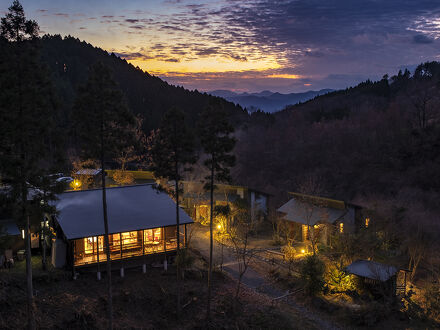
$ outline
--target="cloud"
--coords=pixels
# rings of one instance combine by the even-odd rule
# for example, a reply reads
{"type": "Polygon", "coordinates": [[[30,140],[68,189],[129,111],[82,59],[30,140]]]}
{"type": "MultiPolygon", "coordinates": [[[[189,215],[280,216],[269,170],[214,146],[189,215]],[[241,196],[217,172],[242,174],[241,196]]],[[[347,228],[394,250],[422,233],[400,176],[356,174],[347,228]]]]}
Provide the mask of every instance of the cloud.
{"type": "Polygon", "coordinates": [[[227,55],[227,56],[237,61],[239,61],[246,62],[247,60],[246,56],[234,55],[235,54],[231,54],[227,55]]]}
{"type": "MultiPolygon", "coordinates": [[[[265,82],[273,89],[278,88],[285,92],[292,88],[302,88],[309,83],[315,88],[342,88],[369,78],[382,77],[384,73],[395,74],[401,65],[437,59],[439,53],[436,39],[440,37],[440,2],[436,0],[331,0],[242,0],[200,1],[162,0],[160,9],[139,6],[138,10],[121,9],[121,16],[101,14],[102,24],[107,32],[111,27],[123,34],[140,35],[143,48],[134,40],[132,48],[120,48],[117,53],[127,59],[145,60],[154,59],[171,63],[182,63],[182,67],[197,61],[217,61],[223,63],[233,63],[233,69],[237,68],[237,72],[227,71],[227,75],[203,74],[167,75],[166,79],[194,86],[199,82],[206,81],[213,85],[234,84],[259,89],[265,82]],[[254,72],[248,69],[252,64],[256,66],[266,62],[268,66],[254,72]],[[425,45],[419,48],[411,44],[425,45]],[[265,72],[269,68],[278,70],[265,72]]],[[[174,69],[180,65],[169,65],[174,69]]]]}
{"type": "Polygon", "coordinates": [[[166,4],[178,4],[183,2],[183,0],[164,0],[163,3],[166,4]]]}
{"type": "Polygon", "coordinates": [[[155,58],[139,52],[112,52],[117,56],[123,58],[127,60],[149,60],[155,58]]]}
{"type": "Polygon", "coordinates": [[[434,42],[434,40],[425,35],[421,34],[420,34],[413,36],[413,43],[418,44],[430,44],[434,42]]]}
{"type": "Polygon", "coordinates": [[[195,49],[195,51],[194,53],[199,56],[208,56],[219,53],[220,49],[220,47],[209,47],[205,48],[195,49]]]}
{"type": "Polygon", "coordinates": [[[129,26],[130,29],[134,29],[141,30],[145,29],[145,26],[143,25],[133,25],[129,26]]]}
{"type": "Polygon", "coordinates": [[[163,61],[168,62],[172,62],[176,63],[180,62],[180,60],[175,58],[166,58],[168,59],[164,59],[163,61]]]}
{"type": "Polygon", "coordinates": [[[52,15],[56,16],[65,17],[65,18],[69,17],[69,14],[65,13],[55,13],[52,15]]]}

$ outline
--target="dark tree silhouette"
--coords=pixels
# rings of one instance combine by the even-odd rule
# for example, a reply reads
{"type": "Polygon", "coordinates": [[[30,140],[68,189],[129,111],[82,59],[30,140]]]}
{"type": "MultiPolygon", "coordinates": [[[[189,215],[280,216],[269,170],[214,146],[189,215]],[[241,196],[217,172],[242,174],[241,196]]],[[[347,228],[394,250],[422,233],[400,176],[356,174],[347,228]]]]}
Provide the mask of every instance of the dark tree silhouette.
{"type": "Polygon", "coordinates": [[[108,290],[108,327],[113,328],[113,310],[112,297],[111,266],[109,242],[105,176],[105,163],[117,157],[120,150],[136,143],[135,124],[134,116],[129,112],[121,92],[117,87],[108,68],[103,64],[99,62],[91,67],[89,77],[85,86],[81,87],[78,93],[73,114],[75,129],[79,143],[82,147],[81,154],[85,159],[94,159],[99,161],[101,166],[101,179],[103,210],[103,217],[105,232],[104,240],[106,255],[108,290]]]}
{"type": "Polygon", "coordinates": [[[0,31],[1,37],[0,68],[0,169],[4,182],[10,185],[11,189],[9,195],[15,205],[13,213],[19,224],[25,231],[28,327],[34,330],[35,326],[30,239],[30,229],[31,205],[40,202],[31,200],[39,197],[29,190],[35,191],[42,183],[37,179],[47,174],[48,170],[51,166],[49,163],[51,150],[51,136],[56,125],[56,103],[49,77],[41,64],[36,42],[29,40],[38,37],[38,24],[34,21],[26,20],[23,8],[18,1],[14,1],[5,17],[1,18],[0,31]]]}
{"type": "Polygon", "coordinates": [[[14,1],[5,17],[1,18],[0,31],[1,42],[0,64],[0,170],[3,177],[3,181],[11,186],[10,196],[14,201],[15,209],[13,213],[19,225],[25,228],[28,327],[32,329],[36,328],[34,313],[34,309],[30,239],[30,207],[35,196],[29,193],[31,189],[37,188],[36,178],[45,175],[50,167],[47,160],[51,157],[46,157],[51,151],[49,147],[50,136],[56,125],[55,121],[56,103],[49,78],[40,62],[35,42],[29,40],[38,37],[38,24],[34,21],[26,20],[23,8],[18,1],[14,1]]]}
{"type": "Polygon", "coordinates": [[[214,102],[204,110],[201,114],[199,122],[199,130],[201,145],[207,157],[204,164],[210,173],[206,178],[207,182],[205,188],[210,191],[210,252],[208,276],[208,289],[207,312],[207,319],[210,319],[211,306],[212,266],[213,242],[213,224],[214,196],[215,182],[228,182],[231,180],[230,173],[230,167],[234,166],[235,162],[235,156],[231,154],[236,142],[235,138],[230,136],[234,131],[234,127],[230,123],[227,116],[222,107],[218,102],[214,102]]]}
{"type": "Polygon", "coordinates": [[[32,20],[27,20],[25,17],[24,11],[22,6],[18,0],[14,0],[12,5],[8,8],[9,12],[1,19],[0,35],[10,41],[15,41],[17,42],[38,37],[39,27],[36,21],[32,20]]]}
{"type": "MultiPolygon", "coordinates": [[[[174,195],[176,203],[177,248],[177,258],[180,258],[180,223],[179,212],[180,208],[179,204],[180,182],[182,179],[182,172],[189,169],[184,167],[188,164],[192,164],[196,161],[193,136],[187,127],[185,121],[185,116],[183,112],[175,107],[172,107],[164,116],[160,128],[150,139],[151,143],[149,149],[152,165],[151,167],[156,177],[166,178],[174,181],[174,195]]],[[[179,262],[177,262],[177,315],[179,318],[180,310],[180,271],[179,262]]]]}

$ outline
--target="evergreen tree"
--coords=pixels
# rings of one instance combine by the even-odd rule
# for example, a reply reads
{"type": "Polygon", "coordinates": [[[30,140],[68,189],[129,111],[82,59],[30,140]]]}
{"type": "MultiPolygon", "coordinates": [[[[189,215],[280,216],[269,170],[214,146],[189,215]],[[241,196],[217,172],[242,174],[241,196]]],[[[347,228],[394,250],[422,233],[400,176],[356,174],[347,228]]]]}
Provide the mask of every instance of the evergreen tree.
{"type": "Polygon", "coordinates": [[[210,304],[211,296],[212,274],[213,235],[213,224],[214,196],[215,182],[228,182],[231,180],[230,175],[230,167],[234,166],[235,162],[235,156],[229,153],[233,150],[236,142],[235,138],[230,136],[235,130],[228,120],[227,114],[223,110],[219,102],[214,102],[201,113],[199,124],[199,131],[201,143],[204,152],[208,157],[204,162],[205,167],[209,170],[210,174],[204,179],[208,180],[204,188],[210,191],[210,256],[209,261],[208,284],[207,319],[210,319],[210,304]]]}
{"type": "Polygon", "coordinates": [[[109,328],[113,327],[113,315],[110,254],[105,178],[105,164],[114,159],[120,150],[136,143],[135,125],[135,119],[133,115],[128,109],[121,92],[114,81],[108,68],[102,62],[98,62],[91,67],[89,77],[86,85],[81,87],[77,95],[73,115],[76,136],[81,147],[81,156],[86,159],[94,159],[100,162],[101,168],[101,179],[104,227],[105,231],[104,242],[106,254],[108,289],[108,316],[109,328]]]}
{"type": "MultiPolygon", "coordinates": [[[[180,258],[180,223],[179,212],[180,208],[179,203],[180,182],[182,179],[182,171],[188,170],[185,165],[194,163],[196,161],[193,137],[185,122],[185,116],[183,112],[175,107],[172,107],[164,116],[160,128],[151,140],[150,150],[150,155],[152,163],[152,169],[156,177],[166,178],[174,181],[174,195],[176,203],[176,217],[177,239],[177,258],[180,258]]],[[[177,315],[179,318],[180,310],[180,269],[178,261],[177,264],[177,315]]]]}
{"type": "Polygon", "coordinates": [[[37,38],[39,31],[39,27],[36,21],[32,20],[27,20],[25,17],[24,10],[22,6],[18,0],[14,0],[12,5],[8,8],[9,12],[1,19],[0,35],[10,41],[18,42],[30,39],[37,38]]]}
{"type": "Polygon", "coordinates": [[[30,236],[30,223],[32,199],[39,198],[34,192],[38,189],[38,178],[48,174],[50,166],[50,143],[55,123],[56,102],[48,76],[40,62],[37,48],[38,40],[32,40],[38,37],[38,24],[34,21],[26,20],[23,8],[18,1],[14,1],[5,17],[1,18],[0,31],[1,46],[0,59],[0,170],[3,182],[11,187],[7,195],[13,202],[14,207],[13,214],[19,226],[25,228],[28,327],[33,330],[36,326],[35,322],[31,259],[30,236]]]}

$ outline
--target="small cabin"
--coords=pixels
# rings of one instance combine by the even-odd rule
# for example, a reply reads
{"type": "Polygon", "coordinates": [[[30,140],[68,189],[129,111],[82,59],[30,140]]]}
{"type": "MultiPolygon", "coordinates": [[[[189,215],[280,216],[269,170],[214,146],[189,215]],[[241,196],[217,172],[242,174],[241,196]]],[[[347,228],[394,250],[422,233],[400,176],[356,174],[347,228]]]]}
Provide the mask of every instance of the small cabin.
{"type": "MultiPolygon", "coordinates": [[[[229,205],[239,199],[245,200],[249,211],[251,221],[261,220],[266,214],[267,216],[268,206],[269,194],[244,186],[240,186],[224,184],[215,184],[214,196],[215,206],[222,205],[229,205]]],[[[181,182],[183,193],[182,200],[182,204],[195,221],[202,222],[202,223],[208,221],[210,214],[210,192],[205,190],[203,182],[193,181],[183,181],[181,182]]]]}
{"type": "MultiPolygon", "coordinates": [[[[180,228],[176,227],[176,203],[165,193],[157,191],[151,184],[139,185],[107,188],[106,192],[110,254],[111,260],[120,261],[142,259],[144,264],[148,258],[159,256],[163,259],[175,255],[177,247],[177,235],[180,235],[181,248],[186,247],[189,225],[194,222],[183,210],[179,208],[180,228]]],[[[58,213],[53,217],[52,224],[56,237],[52,252],[52,261],[55,267],[81,268],[99,264],[106,261],[106,255],[104,247],[104,239],[105,233],[103,217],[103,201],[101,188],[91,190],[71,191],[60,194],[55,204],[58,213]]]]}
{"type": "MultiPolygon", "coordinates": [[[[396,267],[368,260],[357,260],[345,268],[345,271],[350,274],[357,276],[360,280],[361,287],[367,290],[377,297],[389,296],[393,296],[396,294],[397,284],[397,275],[399,271],[396,267]]],[[[406,285],[406,272],[405,274],[405,287],[406,285]]]]}
{"type": "Polygon", "coordinates": [[[330,234],[335,231],[342,234],[355,232],[360,220],[362,208],[357,205],[338,200],[292,192],[290,192],[291,199],[276,210],[281,213],[283,219],[291,223],[293,236],[295,240],[305,242],[309,241],[311,235],[315,235],[319,238],[318,241],[323,244],[329,244],[330,234]]]}

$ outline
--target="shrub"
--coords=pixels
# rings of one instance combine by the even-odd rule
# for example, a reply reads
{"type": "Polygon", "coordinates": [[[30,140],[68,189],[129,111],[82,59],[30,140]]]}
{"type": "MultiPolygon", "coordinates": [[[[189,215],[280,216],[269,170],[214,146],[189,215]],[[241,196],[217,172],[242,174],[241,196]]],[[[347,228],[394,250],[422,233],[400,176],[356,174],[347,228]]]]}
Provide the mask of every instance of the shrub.
{"type": "Polygon", "coordinates": [[[356,287],[353,275],[347,274],[344,270],[342,260],[340,262],[330,265],[327,271],[326,276],[326,283],[329,290],[333,293],[340,293],[348,291],[355,291],[356,287]]]}
{"type": "Polygon", "coordinates": [[[325,265],[322,260],[321,261],[317,255],[310,255],[305,258],[301,265],[300,271],[301,277],[304,283],[304,288],[307,295],[313,296],[317,294],[322,291],[324,284],[324,279],[325,265]]]}
{"type": "Polygon", "coordinates": [[[191,268],[194,263],[195,259],[188,249],[180,249],[178,254],[175,259],[176,265],[178,265],[181,270],[183,278],[185,275],[185,271],[191,268]]]}
{"type": "Polygon", "coordinates": [[[438,319],[440,316],[440,283],[436,282],[432,282],[423,290],[423,294],[425,311],[426,315],[434,319],[438,319]]]}
{"type": "Polygon", "coordinates": [[[112,173],[112,177],[115,182],[120,185],[128,185],[133,183],[134,181],[134,177],[132,173],[126,171],[120,170],[116,170],[112,173]]]}
{"type": "Polygon", "coordinates": [[[297,253],[295,248],[289,245],[286,245],[281,248],[281,252],[283,253],[284,257],[285,260],[289,262],[289,261],[293,261],[297,253]]]}

